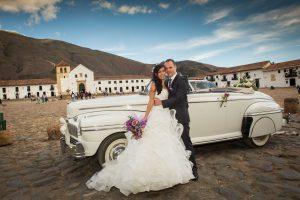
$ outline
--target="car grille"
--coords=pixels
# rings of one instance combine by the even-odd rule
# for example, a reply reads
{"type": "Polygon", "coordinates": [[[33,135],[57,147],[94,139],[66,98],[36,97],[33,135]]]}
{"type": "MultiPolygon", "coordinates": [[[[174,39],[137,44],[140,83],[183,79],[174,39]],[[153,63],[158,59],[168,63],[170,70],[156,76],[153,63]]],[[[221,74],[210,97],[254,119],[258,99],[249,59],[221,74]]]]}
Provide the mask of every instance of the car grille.
{"type": "Polygon", "coordinates": [[[78,130],[76,126],[70,123],[68,123],[68,130],[70,134],[76,137],[78,136],[78,130]]]}
{"type": "Polygon", "coordinates": [[[75,138],[71,137],[70,138],[70,143],[74,145],[76,145],[77,141],[78,142],[75,138]]]}

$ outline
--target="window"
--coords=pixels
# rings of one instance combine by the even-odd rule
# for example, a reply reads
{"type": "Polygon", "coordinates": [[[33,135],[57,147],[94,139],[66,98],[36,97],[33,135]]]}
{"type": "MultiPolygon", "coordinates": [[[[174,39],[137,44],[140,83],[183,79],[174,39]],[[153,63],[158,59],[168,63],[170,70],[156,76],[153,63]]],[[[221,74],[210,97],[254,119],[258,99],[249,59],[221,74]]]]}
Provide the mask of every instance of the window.
{"type": "Polygon", "coordinates": [[[144,82],[144,80],[141,80],[141,82],[144,82]]]}
{"type": "Polygon", "coordinates": [[[111,81],[108,81],[108,84],[111,84],[111,81]]]}
{"type": "Polygon", "coordinates": [[[30,91],[30,86],[27,86],[27,91],[30,91]]]}
{"type": "Polygon", "coordinates": [[[15,87],[15,91],[18,92],[19,92],[19,88],[17,87],[15,87]]]}
{"type": "Polygon", "coordinates": [[[44,90],[43,95],[46,95],[46,92],[44,90]]]}
{"type": "Polygon", "coordinates": [[[126,83],[128,83],[128,80],[126,80],[126,83]]]}
{"type": "Polygon", "coordinates": [[[218,78],[218,75],[215,77],[218,78]]]}
{"type": "Polygon", "coordinates": [[[140,80],[136,80],[137,84],[139,81],[140,80]]]}
{"type": "Polygon", "coordinates": [[[139,86],[136,86],[136,89],[139,89],[139,86]]]}
{"type": "Polygon", "coordinates": [[[64,69],[64,73],[67,73],[67,69],[65,67],[64,69]]]}
{"type": "Polygon", "coordinates": [[[98,84],[101,84],[101,81],[98,81],[98,84]]]}
{"type": "Polygon", "coordinates": [[[87,78],[87,74],[85,74],[85,78],[87,78]]]}
{"type": "Polygon", "coordinates": [[[114,81],[114,84],[117,84],[117,81],[114,81]]]}
{"type": "Polygon", "coordinates": [[[82,75],[84,74],[80,73],[80,77],[84,76],[82,75]]]}
{"type": "Polygon", "coordinates": [[[77,74],[75,74],[75,78],[78,78],[77,74]]]}
{"type": "Polygon", "coordinates": [[[101,87],[99,87],[99,91],[101,91],[101,87]]]}
{"type": "Polygon", "coordinates": [[[42,91],[42,86],[39,86],[39,90],[42,91]]]}
{"type": "Polygon", "coordinates": [[[131,80],[131,83],[134,83],[134,80],[131,80]]]}
{"type": "Polygon", "coordinates": [[[65,79],[65,76],[64,77],[65,79]]]}
{"type": "Polygon", "coordinates": [[[284,72],[286,72],[286,69],[284,69],[284,72]]]}
{"type": "Polygon", "coordinates": [[[126,87],[126,90],[129,90],[129,87],[126,87]]]}
{"type": "Polygon", "coordinates": [[[114,90],[117,90],[117,87],[114,87],[114,90]]]}
{"type": "Polygon", "coordinates": [[[60,68],[60,73],[63,73],[63,68],[60,68]]]}
{"type": "Polygon", "coordinates": [[[119,83],[122,83],[122,81],[119,81],[119,83]]]}
{"type": "Polygon", "coordinates": [[[53,91],[54,90],[54,86],[52,84],[50,87],[50,91],[53,91]]]}
{"type": "Polygon", "coordinates": [[[282,70],[278,70],[278,73],[282,72],[280,71],[282,70]]]}
{"type": "Polygon", "coordinates": [[[6,88],[2,88],[3,93],[6,93],[6,88]]]}

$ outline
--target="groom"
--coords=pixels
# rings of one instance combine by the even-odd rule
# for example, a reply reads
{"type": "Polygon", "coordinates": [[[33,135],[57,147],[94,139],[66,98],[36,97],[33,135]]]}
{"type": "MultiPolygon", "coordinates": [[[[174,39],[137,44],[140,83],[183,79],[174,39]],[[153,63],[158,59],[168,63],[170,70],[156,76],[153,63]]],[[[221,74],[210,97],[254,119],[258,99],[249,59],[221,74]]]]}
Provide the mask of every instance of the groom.
{"type": "Polygon", "coordinates": [[[181,137],[184,143],[187,150],[191,151],[190,161],[193,163],[193,175],[196,177],[192,180],[197,181],[198,179],[197,166],[195,158],[194,150],[192,144],[189,134],[190,127],[189,126],[190,119],[188,109],[188,102],[187,97],[188,87],[185,81],[178,73],[177,75],[175,60],[169,59],[165,61],[166,72],[170,78],[166,80],[166,86],[168,87],[169,95],[167,100],[162,101],[159,99],[155,99],[154,102],[155,106],[161,105],[165,108],[174,109],[176,110],[176,117],[179,123],[183,125],[184,129],[181,137]]]}

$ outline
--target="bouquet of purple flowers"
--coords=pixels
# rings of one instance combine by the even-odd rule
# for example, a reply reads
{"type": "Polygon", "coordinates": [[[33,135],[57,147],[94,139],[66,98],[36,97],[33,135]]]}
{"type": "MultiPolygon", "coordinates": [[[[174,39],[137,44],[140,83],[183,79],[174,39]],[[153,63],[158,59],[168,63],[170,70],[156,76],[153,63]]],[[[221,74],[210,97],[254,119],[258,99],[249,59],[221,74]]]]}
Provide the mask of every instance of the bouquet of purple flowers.
{"type": "Polygon", "coordinates": [[[131,136],[136,139],[137,139],[141,138],[143,133],[143,129],[145,128],[146,124],[147,121],[142,119],[137,118],[139,117],[133,116],[128,116],[129,118],[126,122],[126,127],[127,131],[131,131],[133,135],[131,136]]]}

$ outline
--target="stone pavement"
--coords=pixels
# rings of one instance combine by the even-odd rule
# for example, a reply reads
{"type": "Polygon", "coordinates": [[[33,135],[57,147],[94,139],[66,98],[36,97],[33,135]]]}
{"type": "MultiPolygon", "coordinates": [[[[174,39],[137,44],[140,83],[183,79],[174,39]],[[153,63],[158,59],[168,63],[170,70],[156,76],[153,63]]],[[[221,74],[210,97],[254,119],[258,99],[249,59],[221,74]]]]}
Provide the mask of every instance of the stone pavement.
{"type": "Polygon", "coordinates": [[[0,199],[91,199],[222,199],[300,199],[300,158],[299,154],[300,138],[299,134],[300,124],[300,114],[293,115],[293,122],[282,129],[281,134],[274,135],[265,147],[252,149],[248,147],[238,140],[195,147],[196,157],[199,168],[199,181],[177,186],[162,191],[142,193],[125,197],[115,188],[107,193],[87,189],[85,183],[99,168],[95,158],[88,158],[83,160],[75,161],[70,155],[61,155],[59,141],[48,141],[46,130],[48,124],[66,115],[66,100],[38,104],[28,101],[17,101],[5,102],[6,106],[0,106],[0,112],[4,112],[5,118],[8,122],[8,129],[14,134],[14,145],[0,147],[0,199]]]}

